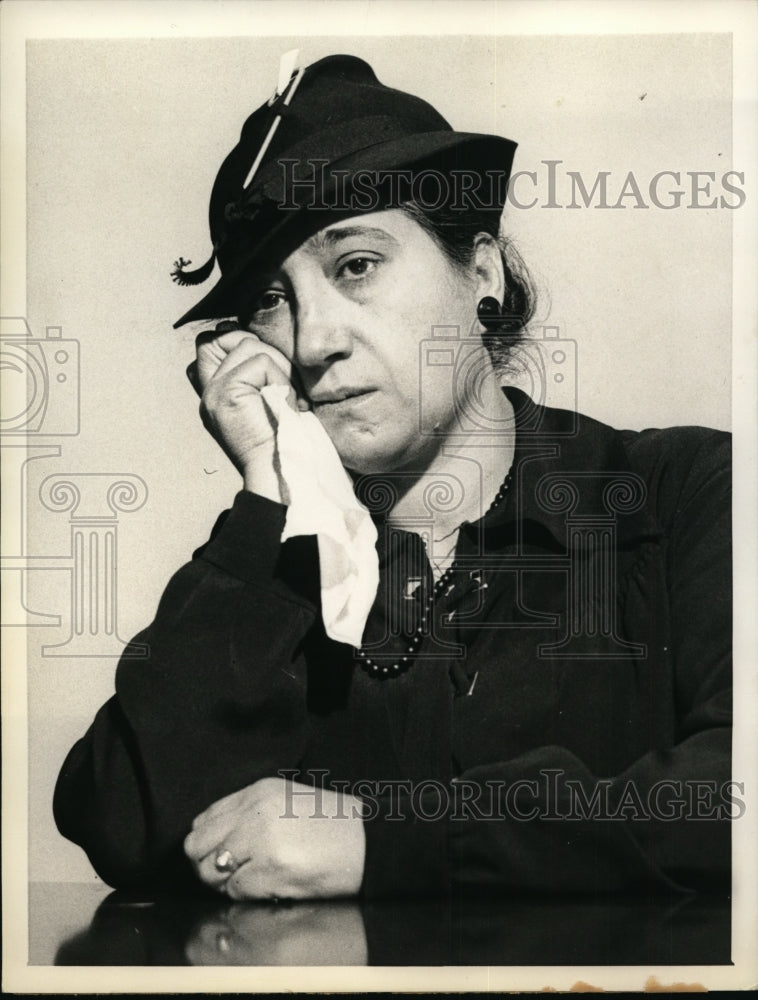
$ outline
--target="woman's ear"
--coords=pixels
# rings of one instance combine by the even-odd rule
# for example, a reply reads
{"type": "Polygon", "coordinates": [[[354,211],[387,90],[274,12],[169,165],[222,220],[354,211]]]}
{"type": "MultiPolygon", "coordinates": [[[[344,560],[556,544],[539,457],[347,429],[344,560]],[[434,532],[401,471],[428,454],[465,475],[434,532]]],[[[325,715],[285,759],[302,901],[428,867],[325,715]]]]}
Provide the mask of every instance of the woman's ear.
{"type": "Polygon", "coordinates": [[[493,296],[499,303],[503,302],[505,291],[505,284],[503,264],[499,247],[494,237],[489,234],[482,232],[476,236],[474,244],[474,260],[477,300],[487,296],[493,296]]]}

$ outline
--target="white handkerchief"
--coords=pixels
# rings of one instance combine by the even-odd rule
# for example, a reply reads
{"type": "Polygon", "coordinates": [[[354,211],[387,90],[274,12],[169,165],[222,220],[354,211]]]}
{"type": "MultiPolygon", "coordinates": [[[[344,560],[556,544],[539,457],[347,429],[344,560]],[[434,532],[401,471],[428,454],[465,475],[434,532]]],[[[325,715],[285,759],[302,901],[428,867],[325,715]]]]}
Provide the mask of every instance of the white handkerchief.
{"type": "Polygon", "coordinates": [[[289,387],[282,385],[269,385],[260,391],[277,422],[277,444],[281,474],[289,493],[289,503],[282,540],[301,535],[316,535],[318,542],[322,614],[326,632],[334,640],[360,647],[366,622],[377,592],[379,577],[376,528],[367,510],[356,498],[352,484],[327,433],[313,413],[294,411],[287,402],[289,387]]]}

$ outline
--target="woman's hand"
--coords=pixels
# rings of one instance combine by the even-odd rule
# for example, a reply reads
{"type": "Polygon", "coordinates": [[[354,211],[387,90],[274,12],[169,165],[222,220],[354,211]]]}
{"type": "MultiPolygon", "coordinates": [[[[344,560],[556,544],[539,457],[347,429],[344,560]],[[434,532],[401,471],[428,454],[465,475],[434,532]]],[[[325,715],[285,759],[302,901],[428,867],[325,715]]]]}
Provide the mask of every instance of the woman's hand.
{"type": "Polygon", "coordinates": [[[238,900],[282,898],[295,899],[324,898],[357,895],[362,882],[365,853],[365,841],[361,801],[353,796],[277,778],[265,778],[216,802],[196,818],[184,844],[185,851],[202,882],[238,900]],[[231,858],[234,871],[218,871],[215,859],[225,853],[231,858]]]}
{"type": "Polygon", "coordinates": [[[288,385],[291,390],[289,401],[293,408],[307,409],[307,403],[299,400],[291,382],[292,373],[291,364],[281,352],[262,342],[256,335],[223,321],[214,330],[201,333],[196,340],[196,359],[187,370],[188,378],[201,399],[200,412],[205,426],[243,476],[245,488],[282,503],[283,499],[275,466],[275,423],[260,393],[264,386],[274,384],[288,385]]]}

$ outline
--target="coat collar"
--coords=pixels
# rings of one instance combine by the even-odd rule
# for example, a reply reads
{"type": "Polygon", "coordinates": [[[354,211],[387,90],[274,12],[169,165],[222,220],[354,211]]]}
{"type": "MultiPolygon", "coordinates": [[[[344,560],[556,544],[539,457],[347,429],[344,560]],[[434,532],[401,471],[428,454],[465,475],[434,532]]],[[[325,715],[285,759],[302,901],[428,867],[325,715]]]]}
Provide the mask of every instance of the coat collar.
{"type": "Polygon", "coordinates": [[[645,537],[661,537],[662,530],[652,512],[647,509],[647,484],[632,466],[620,432],[605,424],[578,413],[541,406],[520,390],[509,386],[504,391],[514,410],[515,447],[510,501],[490,513],[483,519],[488,534],[499,535],[507,526],[510,537],[515,527],[518,538],[550,546],[545,531],[562,549],[567,544],[567,517],[599,523],[602,519],[615,522],[617,545],[626,545],[645,537]]]}

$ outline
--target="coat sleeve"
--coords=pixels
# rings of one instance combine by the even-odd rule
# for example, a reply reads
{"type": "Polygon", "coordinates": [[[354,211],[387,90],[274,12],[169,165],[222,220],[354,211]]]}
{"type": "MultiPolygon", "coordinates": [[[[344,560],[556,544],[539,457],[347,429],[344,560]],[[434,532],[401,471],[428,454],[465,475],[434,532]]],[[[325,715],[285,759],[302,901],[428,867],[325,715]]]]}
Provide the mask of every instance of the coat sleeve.
{"type": "Polygon", "coordinates": [[[60,833],[83,847],[98,874],[110,885],[129,888],[179,885],[193,878],[181,846],[195,816],[217,799],[297,761],[302,755],[306,721],[305,672],[300,643],[316,617],[312,596],[313,553],[304,552],[299,539],[280,546],[285,508],[244,491],[205,547],[173,577],[163,595],[153,624],[135,640],[148,646],[146,658],[123,657],[116,670],[115,695],[101,708],[87,734],[72,748],[60,772],[54,798],[54,814],[60,833]],[[249,650],[255,651],[253,672],[249,650]]]}
{"type": "Polygon", "coordinates": [[[541,746],[510,760],[493,762],[464,772],[448,787],[376,797],[368,803],[366,868],[363,889],[366,896],[446,892],[463,889],[521,889],[555,892],[609,892],[645,883],[669,890],[729,889],[731,820],[745,811],[740,784],[731,780],[731,537],[730,442],[728,435],[687,429],[674,440],[677,454],[673,463],[660,462],[659,514],[667,537],[667,585],[675,695],[675,736],[670,746],[653,749],[618,774],[597,776],[571,751],[561,746],[541,746]]]}

